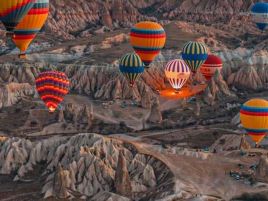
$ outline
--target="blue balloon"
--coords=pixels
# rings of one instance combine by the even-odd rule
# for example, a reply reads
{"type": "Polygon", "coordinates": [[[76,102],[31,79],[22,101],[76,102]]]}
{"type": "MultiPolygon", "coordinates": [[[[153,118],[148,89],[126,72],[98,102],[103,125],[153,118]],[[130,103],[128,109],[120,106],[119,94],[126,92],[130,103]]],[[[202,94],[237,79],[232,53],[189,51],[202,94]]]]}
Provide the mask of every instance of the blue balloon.
{"type": "Polygon", "coordinates": [[[259,29],[263,31],[265,30],[268,24],[268,3],[260,2],[259,2],[254,5],[253,6],[251,10],[253,16],[253,20],[256,24],[259,29]]]}

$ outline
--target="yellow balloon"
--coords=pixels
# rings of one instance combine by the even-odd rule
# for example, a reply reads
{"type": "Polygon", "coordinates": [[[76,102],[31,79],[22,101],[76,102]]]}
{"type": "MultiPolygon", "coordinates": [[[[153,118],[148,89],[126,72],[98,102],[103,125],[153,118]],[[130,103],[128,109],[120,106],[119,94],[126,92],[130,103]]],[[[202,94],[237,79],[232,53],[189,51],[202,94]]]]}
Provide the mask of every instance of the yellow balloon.
{"type": "Polygon", "coordinates": [[[25,53],[33,39],[35,38],[37,34],[41,29],[46,21],[49,11],[49,0],[37,0],[33,7],[28,13],[16,27],[14,31],[13,40],[15,44],[20,50],[21,52],[20,57],[22,58],[26,58],[25,53]]]}
{"type": "Polygon", "coordinates": [[[268,130],[268,101],[267,101],[263,99],[251,99],[242,106],[240,112],[240,116],[241,122],[248,134],[256,144],[260,143],[265,136],[268,130]]]}
{"type": "Polygon", "coordinates": [[[13,31],[16,26],[21,20],[28,12],[33,6],[35,2],[35,0],[0,0],[0,19],[6,28],[7,31],[13,31]]]}

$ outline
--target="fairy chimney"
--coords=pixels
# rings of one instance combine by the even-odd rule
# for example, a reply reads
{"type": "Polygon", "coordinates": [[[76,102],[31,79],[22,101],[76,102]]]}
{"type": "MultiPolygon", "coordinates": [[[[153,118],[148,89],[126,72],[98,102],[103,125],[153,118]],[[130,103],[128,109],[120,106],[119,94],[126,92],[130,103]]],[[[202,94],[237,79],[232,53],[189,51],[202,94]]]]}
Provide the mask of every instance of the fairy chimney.
{"type": "Polygon", "coordinates": [[[130,197],[132,193],[131,181],[130,180],[129,173],[127,167],[126,161],[124,157],[123,151],[121,149],[119,152],[119,155],[117,167],[115,177],[115,185],[116,193],[121,195],[123,196],[130,197]]]}

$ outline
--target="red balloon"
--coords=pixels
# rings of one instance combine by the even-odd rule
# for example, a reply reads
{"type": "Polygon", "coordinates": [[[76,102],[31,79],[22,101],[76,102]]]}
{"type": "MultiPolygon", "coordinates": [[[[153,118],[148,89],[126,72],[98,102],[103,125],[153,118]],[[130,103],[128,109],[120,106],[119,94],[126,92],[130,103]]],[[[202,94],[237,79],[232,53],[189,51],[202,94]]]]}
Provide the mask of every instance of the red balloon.
{"type": "Polygon", "coordinates": [[[69,92],[69,83],[70,85],[68,78],[63,72],[52,71],[49,71],[41,73],[40,74],[36,80],[36,87],[39,94],[41,98],[44,102],[49,110],[49,112],[54,112],[58,106],[63,100],[65,95],[69,92]]]}
{"type": "Polygon", "coordinates": [[[213,76],[216,72],[217,70],[220,71],[221,71],[221,70],[223,66],[223,64],[221,58],[215,55],[211,55],[213,54],[209,55],[208,56],[208,57],[204,64],[201,66],[200,71],[207,80],[209,81],[213,76]]]}

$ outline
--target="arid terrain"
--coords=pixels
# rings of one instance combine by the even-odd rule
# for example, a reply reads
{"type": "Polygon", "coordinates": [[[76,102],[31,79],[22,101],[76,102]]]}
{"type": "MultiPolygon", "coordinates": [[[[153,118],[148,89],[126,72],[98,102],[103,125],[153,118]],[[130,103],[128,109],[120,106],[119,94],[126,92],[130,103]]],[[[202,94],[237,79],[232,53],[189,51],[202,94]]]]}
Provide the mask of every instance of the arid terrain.
{"type": "MultiPolygon", "coordinates": [[[[240,122],[239,112],[241,104],[253,97],[268,98],[268,34],[260,32],[252,21],[248,12],[255,1],[251,0],[124,0],[103,1],[77,0],[67,3],[62,0],[51,1],[49,18],[44,28],[30,47],[26,60],[17,59],[18,52],[10,39],[5,37],[5,31],[0,27],[0,201],[75,200],[106,201],[195,201],[246,200],[263,201],[268,200],[268,138],[264,139],[259,148],[255,148],[250,138],[246,136],[240,122]],[[199,71],[194,79],[199,83],[194,90],[199,92],[189,97],[177,98],[164,75],[164,68],[167,61],[181,57],[181,49],[188,40],[194,40],[206,43],[211,53],[220,56],[224,64],[222,72],[217,74],[207,83],[199,71]],[[131,89],[118,69],[118,60],[124,53],[133,51],[129,43],[129,30],[136,22],[142,20],[153,20],[162,24],[167,34],[167,42],[162,52],[131,89]],[[70,80],[70,92],[55,113],[49,113],[40,98],[35,88],[35,79],[39,73],[48,70],[58,70],[64,72],[70,80]],[[162,91],[172,91],[167,97],[162,91]]],[[[192,77],[183,89],[187,90],[191,85],[192,77]]]]}

